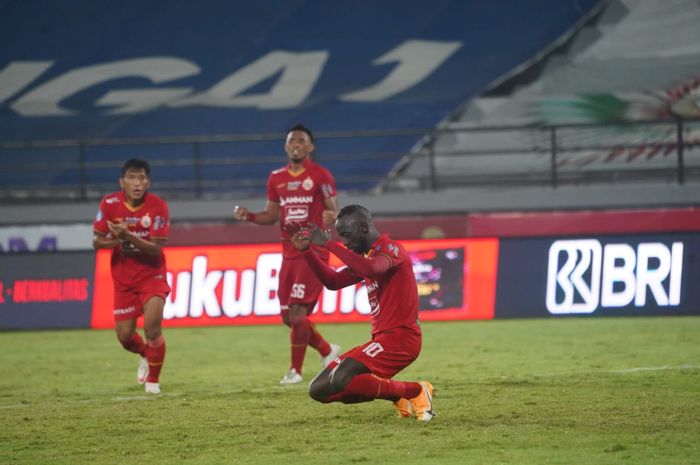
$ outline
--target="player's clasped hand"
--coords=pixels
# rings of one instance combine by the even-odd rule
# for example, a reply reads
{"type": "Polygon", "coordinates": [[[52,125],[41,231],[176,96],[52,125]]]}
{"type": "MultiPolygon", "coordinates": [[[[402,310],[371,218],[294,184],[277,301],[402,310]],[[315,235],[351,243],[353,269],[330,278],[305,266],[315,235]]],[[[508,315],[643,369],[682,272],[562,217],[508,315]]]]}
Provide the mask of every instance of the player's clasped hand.
{"type": "Polygon", "coordinates": [[[311,223],[306,229],[309,231],[311,243],[312,242],[315,244],[323,246],[329,241],[331,237],[330,230],[325,230],[325,231],[320,228],[315,224],[311,223]]]}
{"type": "Polygon", "coordinates": [[[317,225],[312,223],[305,227],[297,222],[288,223],[284,228],[288,235],[289,234],[291,242],[296,249],[302,251],[306,250],[312,242],[315,244],[323,246],[330,240],[330,231],[322,231],[317,225]]]}
{"type": "Polygon", "coordinates": [[[118,239],[124,239],[126,234],[128,233],[128,224],[120,222],[115,222],[107,221],[108,228],[114,237],[118,239]]]}

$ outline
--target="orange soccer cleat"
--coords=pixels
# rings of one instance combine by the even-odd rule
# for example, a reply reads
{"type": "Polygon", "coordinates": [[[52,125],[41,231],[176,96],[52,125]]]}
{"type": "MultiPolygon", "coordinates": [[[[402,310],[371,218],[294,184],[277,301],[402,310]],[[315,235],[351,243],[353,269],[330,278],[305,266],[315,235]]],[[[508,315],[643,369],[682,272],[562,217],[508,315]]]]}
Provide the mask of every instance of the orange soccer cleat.
{"type": "Polygon", "coordinates": [[[414,409],[412,404],[409,400],[404,398],[401,398],[393,402],[400,417],[409,418],[414,417],[414,409]]]}
{"type": "Polygon", "coordinates": [[[433,399],[435,390],[432,384],[426,381],[421,381],[420,383],[422,387],[421,394],[410,400],[416,415],[416,420],[428,423],[435,415],[433,408],[433,399]]]}

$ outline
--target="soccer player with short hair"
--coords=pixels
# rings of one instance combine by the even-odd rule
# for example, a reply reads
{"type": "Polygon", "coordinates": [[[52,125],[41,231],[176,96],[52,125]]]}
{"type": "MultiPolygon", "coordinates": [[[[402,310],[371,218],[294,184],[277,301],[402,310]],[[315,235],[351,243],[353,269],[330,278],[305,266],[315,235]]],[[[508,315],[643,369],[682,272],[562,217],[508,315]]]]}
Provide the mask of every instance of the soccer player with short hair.
{"type": "Polygon", "coordinates": [[[119,341],[126,350],[139,354],[141,358],[137,374],[138,384],[145,384],[145,393],[160,394],[159,377],[165,356],[166,347],[161,328],[165,299],[170,292],[166,277],[165,259],[162,248],[167,239],[169,228],[169,214],[166,202],[148,190],[150,186],[150,166],[145,160],[131,159],[124,163],[119,181],[122,190],[107,195],[102,199],[93,226],[94,231],[93,246],[94,250],[112,248],[111,269],[114,287],[114,313],[116,334],[119,341]],[[137,319],[143,314],[145,341],[136,330],[137,319]]]}
{"type": "MultiPolygon", "coordinates": [[[[307,346],[311,346],[320,353],[323,367],[327,366],[341,352],[337,344],[330,344],[322,337],[308,317],[312,312],[322,290],[323,286],[302,258],[300,253],[291,245],[290,237],[285,228],[291,223],[310,224],[325,227],[333,225],[337,211],[335,181],[328,170],[311,160],[311,155],[315,148],[313,134],[305,126],[298,124],[287,132],[285,146],[288,161],[287,165],[270,173],[267,183],[267,202],[265,211],[254,213],[245,208],[236,206],[234,210],[234,218],[262,225],[272,225],[279,220],[283,249],[283,258],[279,276],[278,295],[283,323],[290,327],[291,359],[289,370],[281,380],[280,384],[296,384],[302,381],[302,368],[307,346]]],[[[329,256],[327,251],[321,251],[322,260],[328,261],[329,256]]]]}
{"type": "Polygon", "coordinates": [[[312,380],[309,389],[310,397],[322,403],[334,402],[353,403],[382,399],[393,401],[401,417],[416,417],[417,421],[428,422],[434,417],[433,404],[434,387],[428,381],[408,382],[392,380],[394,376],[418,358],[422,343],[422,333],[418,321],[418,302],[417,287],[411,261],[402,245],[386,235],[380,235],[374,226],[370,212],[360,205],[351,205],[343,208],[338,214],[335,227],[344,245],[330,240],[330,234],[313,225],[305,228],[291,227],[293,245],[299,250],[310,267],[328,289],[338,289],[364,281],[368,294],[372,327],[371,340],[342,354],[312,380]],[[348,266],[338,271],[328,266],[309,245],[313,243],[330,251],[348,266]]]}

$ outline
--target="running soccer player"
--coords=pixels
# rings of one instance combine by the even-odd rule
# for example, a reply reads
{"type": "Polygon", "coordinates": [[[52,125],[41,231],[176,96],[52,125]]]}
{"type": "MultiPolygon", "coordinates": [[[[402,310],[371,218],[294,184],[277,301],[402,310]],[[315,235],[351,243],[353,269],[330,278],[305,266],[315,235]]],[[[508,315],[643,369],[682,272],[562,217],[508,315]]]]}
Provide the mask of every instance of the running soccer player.
{"type": "Polygon", "coordinates": [[[385,235],[380,235],[374,226],[370,212],[362,206],[351,205],[343,208],[338,214],[335,227],[344,245],[330,240],[330,234],[313,225],[303,228],[293,225],[289,228],[294,246],[299,250],[310,267],[328,289],[339,289],[363,281],[367,288],[371,319],[371,340],[342,354],[312,380],[308,391],[313,399],[323,403],[335,402],[354,403],[385,399],[393,402],[400,416],[409,418],[415,416],[418,421],[428,422],[434,417],[433,402],[434,387],[428,381],[408,382],[392,380],[394,376],[418,358],[422,343],[422,333],[418,321],[418,303],[417,286],[410,259],[402,245],[385,235]],[[348,266],[338,272],[328,266],[310,246],[312,243],[329,250],[348,266]]]}
{"type": "Polygon", "coordinates": [[[165,356],[166,347],[161,328],[165,299],[171,290],[166,279],[165,259],[162,248],[168,236],[169,224],[168,206],[165,201],[148,191],[150,184],[150,168],[148,162],[138,159],[130,159],[123,165],[119,182],[122,190],[107,195],[102,199],[94,224],[93,246],[95,250],[112,248],[111,268],[114,290],[114,313],[116,336],[124,348],[141,356],[137,374],[137,382],[145,385],[145,393],[160,394],[159,377],[165,356]],[[145,341],[136,330],[137,319],[143,314],[145,341]]]}
{"type": "MultiPolygon", "coordinates": [[[[283,259],[279,275],[278,296],[283,324],[290,327],[291,359],[289,369],[281,380],[280,384],[296,384],[303,381],[302,370],[307,346],[311,346],[320,353],[322,366],[326,366],[340,354],[340,347],[335,344],[330,344],[322,337],[308,317],[312,312],[323,288],[322,284],[309,268],[299,252],[291,245],[290,238],[285,228],[291,223],[310,224],[327,227],[334,223],[337,210],[335,182],[329,171],[311,160],[311,154],[315,148],[313,136],[309,129],[300,124],[291,128],[287,133],[285,147],[288,161],[287,165],[270,173],[267,184],[267,202],[265,211],[254,213],[245,208],[236,206],[234,210],[234,218],[262,225],[271,225],[280,221],[283,250],[283,259]]],[[[320,252],[322,260],[328,261],[329,255],[324,249],[320,252]]]]}

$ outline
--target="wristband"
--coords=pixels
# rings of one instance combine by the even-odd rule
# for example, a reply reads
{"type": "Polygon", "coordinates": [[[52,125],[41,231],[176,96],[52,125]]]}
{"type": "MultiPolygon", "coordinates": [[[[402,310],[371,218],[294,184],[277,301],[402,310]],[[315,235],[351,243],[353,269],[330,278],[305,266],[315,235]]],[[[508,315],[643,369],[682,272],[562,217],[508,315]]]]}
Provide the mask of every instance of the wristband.
{"type": "Polygon", "coordinates": [[[248,212],[245,217],[246,221],[251,222],[255,222],[256,218],[256,214],[251,212],[248,212]]]}

